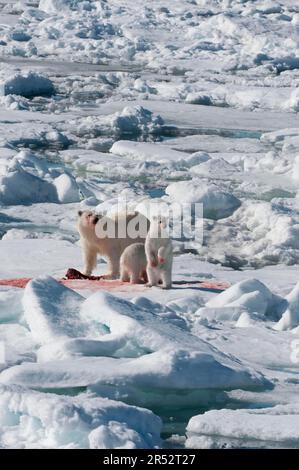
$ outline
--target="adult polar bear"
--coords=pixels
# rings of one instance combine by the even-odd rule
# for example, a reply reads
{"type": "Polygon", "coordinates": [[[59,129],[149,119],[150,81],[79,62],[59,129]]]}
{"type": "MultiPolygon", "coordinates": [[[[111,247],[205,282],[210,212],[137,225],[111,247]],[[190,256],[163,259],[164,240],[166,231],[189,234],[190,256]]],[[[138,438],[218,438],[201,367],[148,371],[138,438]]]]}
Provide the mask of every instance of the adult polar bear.
{"type": "Polygon", "coordinates": [[[80,234],[80,238],[84,261],[84,274],[89,276],[96,266],[98,254],[106,258],[108,262],[108,272],[103,275],[103,279],[118,279],[120,272],[120,258],[125,248],[134,243],[145,243],[145,239],[150,225],[149,221],[145,216],[138,212],[121,212],[110,216],[98,214],[92,211],[78,211],[78,230],[80,234]]]}

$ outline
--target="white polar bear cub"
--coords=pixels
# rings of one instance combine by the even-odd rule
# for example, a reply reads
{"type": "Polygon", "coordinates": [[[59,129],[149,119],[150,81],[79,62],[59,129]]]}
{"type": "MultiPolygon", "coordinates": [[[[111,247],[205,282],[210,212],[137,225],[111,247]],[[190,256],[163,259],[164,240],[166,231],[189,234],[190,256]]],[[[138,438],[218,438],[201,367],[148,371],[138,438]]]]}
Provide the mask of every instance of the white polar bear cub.
{"type": "Polygon", "coordinates": [[[167,222],[165,217],[158,216],[154,216],[151,221],[150,228],[145,241],[145,250],[147,261],[147,270],[148,282],[147,287],[155,286],[161,283],[162,284],[162,288],[167,289],[171,288],[172,282],[172,273],[173,251],[171,239],[169,237],[167,222]]]}
{"type": "Polygon", "coordinates": [[[129,282],[132,284],[137,284],[148,281],[146,271],[147,261],[145,253],[145,248],[143,243],[134,243],[126,248],[122,254],[120,260],[120,277],[121,281],[125,282],[129,282]]]}

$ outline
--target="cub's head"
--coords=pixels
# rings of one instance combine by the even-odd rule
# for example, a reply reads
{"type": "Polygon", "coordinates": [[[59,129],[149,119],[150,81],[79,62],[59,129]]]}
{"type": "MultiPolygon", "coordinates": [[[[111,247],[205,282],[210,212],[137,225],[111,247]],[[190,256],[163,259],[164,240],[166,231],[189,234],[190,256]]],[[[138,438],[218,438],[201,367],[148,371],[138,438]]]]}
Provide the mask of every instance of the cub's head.
{"type": "Polygon", "coordinates": [[[166,229],[168,226],[168,219],[165,217],[160,215],[156,215],[152,217],[151,222],[151,226],[157,226],[161,229],[166,229]]]}

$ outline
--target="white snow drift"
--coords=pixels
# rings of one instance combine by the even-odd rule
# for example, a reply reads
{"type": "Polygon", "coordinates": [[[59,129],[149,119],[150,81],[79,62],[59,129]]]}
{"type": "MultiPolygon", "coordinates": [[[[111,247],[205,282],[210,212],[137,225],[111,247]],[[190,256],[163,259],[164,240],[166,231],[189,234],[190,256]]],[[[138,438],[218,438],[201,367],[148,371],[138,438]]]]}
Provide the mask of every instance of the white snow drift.
{"type": "Polygon", "coordinates": [[[185,203],[194,204],[199,203],[203,204],[203,213],[204,217],[212,219],[221,219],[230,216],[241,204],[240,200],[233,195],[218,189],[216,185],[208,185],[197,179],[193,179],[190,181],[185,181],[173,183],[167,186],[166,192],[172,200],[185,203]]]}
{"type": "Polygon", "coordinates": [[[68,449],[89,448],[98,449],[121,448],[125,449],[144,448],[151,448],[159,446],[161,423],[159,418],[147,410],[126,405],[119,401],[118,402],[98,397],[86,396],[82,394],[76,397],[72,397],[36,392],[14,386],[9,387],[0,385],[0,446],[7,448],[53,448],[68,449]]]}
{"type": "Polygon", "coordinates": [[[207,412],[202,415],[194,416],[189,422],[187,428],[187,437],[186,446],[190,448],[266,448],[272,447],[297,448],[299,443],[298,423],[299,415],[298,403],[287,405],[280,405],[272,408],[268,408],[247,410],[215,410],[207,412]]]}

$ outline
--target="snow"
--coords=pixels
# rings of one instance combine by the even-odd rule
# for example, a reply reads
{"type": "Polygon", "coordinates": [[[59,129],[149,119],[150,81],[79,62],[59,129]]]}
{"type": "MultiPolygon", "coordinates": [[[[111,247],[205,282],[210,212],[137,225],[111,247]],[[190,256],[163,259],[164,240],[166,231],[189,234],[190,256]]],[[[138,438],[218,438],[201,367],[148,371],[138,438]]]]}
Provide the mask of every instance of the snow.
{"type": "Polygon", "coordinates": [[[24,170],[16,159],[7,167],[6,175],[0,176],[0,202],[7,205],[26,204],[34,202],[57,202],[57,194],[54,186],[46,181],[24,170]]]}
{"type": "Polygon", "coordinates": [[[275,329],[279,330],[283,330],[293,328],[299,325],[299,282],[290,293],[286,297],[287,307],[282,317],[279,322],[275,325],[275,329]]]}
{"type": "MultiPolygon", "coordinates": [[[[57,283],[53,278],[42,278],[31,281],[28,285],[25,290],[23,301],[24,307],[24,317],[32,333],[34,339],[42,344],[46,343],[57,337],[62,338],[77,335],[76,331],[78,327],[77,311],[80,304],[81,296],[57,283]],[[55,298],[55,302],[51,302],[51,298],[55,298]]],[[[77,334],[80,335],[80,328],[77,334]]],[[[84,335],[84,326],[82,332],[84,335]]]]}
{"type": "Polygon", "coordinates": [[[43,239],[21,239],[1,240],[0,248],[1,250],[1,266],[0,268],[1,278],[8,278],[47,275],[49,272],[54,275],[64,275],[66,268],[66,262],[79,267],[81,263],[81,254],[79,248],[69,241],[65,240],[60,240],[50,239],[49,234],[48,237],[43,239]],[[53,266],[53,260],[55,260],[55,266],[53,266]],[[41,264],[41,258],[43,261],[41,264]]]}
{"type": "Polygon", "coordinates": [[[61,203],[71,203],[80,201],[80,197],[78,185],[73,177],[67,174],[62,174],[55,179],[53,183],[56,187],[58,198],[61,203]]]}
{"type": "Polygon", "coordinates": [[[188,437],[186,445],[192,448],[221,448],[225,447],[236,448],[240,447],[263,448],[280,446],[288,448],[298,446],[299,439],[297,423],[298,421],[298,402],[292,405],[278,406],[268,409],[267,408],[256,410],[217,410],[207,412],[202,415],[194,416],[189,422],[187,428],[187,433],[188,437]]]}
{"type": "Polygon", "coordinates": [[[248,279],[234,285],[208,302],[207,307],[221,308],[224,307],[240,307],[253,313],[255,312],[262,315],[273,314],[275,310],[275,303],[281,303],[281,298],[275,298],[269,289],[261,282],[255,279],[248,279]]]}
{"type": "Polygon", "coordinates": [[[175,388],[194,389],[229,387],[258,387],[264,385],[263,378],[254,372],[240,368],[237,362],[210,348],[205,342],[193,337],[174,324],[175,317],[164,316],[160,317],[146,309],[105,292],[97,292],[85,300],[78,294],[60,284],[52,278],[39,278],[30,282],[25,289],[23,301],[24,309],[24,318],[36,342],[43,346],[38,352],[38,361],[43,364],[35,364],[31,368],[27,363],[0,373],[0,382],[27,385],[43,378],[39,386],[48,388],[60,384],[60,388],[68,387],[104,384],[112,380],[123,385],[134,381],[135,385],[166,388],[170,385],[175,388]],[[82,358],[81,363],[72,361],[73,354],[86,356],[107,355],[122,359],[102,358],[82,358]],[[59,358],[61,367],[51,361],[59,358]],[[110,372],[106,371],[105,363],[110,364],[110,372]],[[207,367],[211,372],[211,377],[207,372],[207,367]],[[69,340],[78,337],[77,341],[69,340]],[[124,360],[123,357],[134,358],[124,360]],[[69,355],[70,361],[65,360],[69,355]]]}
{"type": "MultiPolygon", "coordinates": [[[[0,1],[0,261],[0,279],[33,278],[25,289],[0,284],[0,350],[6,353],[0,360],[0,447],[80,448],[191,447],[297,447],[298,337],[299,187],[298,41],[296,35],[299,19],[295,2],[276,0],[222,1],[154,0],[148,4],[139,0],[80,1],[74,0],[0,1]],[[190,205],[193,226],[182,236],[174,237],[173,289],[167,290],[115,283],[91,284],[83,290],[81,282],[64,286],[60,281],[70,267],[82,270],[82,257],[76,225],[77,211],[85,208],[113,213],[126,202],[130,210],[169,212],[179,202],[190,205]],[[199,282],[224,282],[228,289],[207,288],[199,282]],[[191,239],[198,229],[203,231],[203,237],[191,239]],[[196,207],[203,204],[203,220],[196,207]]],[[[106,261],[99,256],[95,274],[106,273],[106,261]]],[[[180,221],[180,215],[174,211],[174,222],[180,221]]]]}
{"type": "Polygon", "coordinates": [[[153,161],[154,162],[173,162],[171,161],[178,163],[182,160],[187,160],[188,156],[182,152],[179,152],[165,146],[161,147],[160,145],[149,143],[126,141],[121,140],[114,143],[109,151],[114,154],[139,160],[149,162],[153,161]]]}
{"type": "Polygon", "coordinates": [[[54,13],[68,12],[68,11],[72,5],[76,3],[70,0],[40,0],[39,4],[39,8],[49,14],[54,13]]]}
{"type": "Polygon", "coordinates": [[[170,184],[166,189],[166,193],[174,200],[180,202],[192,204],[200,203],[203,204],[203,212],[205,218],[215,219],[219,219],[227,217],[230,215],[240,206],[241,202],[233,195],[218,189],[216,185],[208,185],[204,184],[198,179],[194,179],[190,181],[184,181],[170,184]]]}
{"type": "MultiPolygon", "coordinates": [[[[48,78],[42,76],[35,73],[30,72],[26,75],[19,74],[12,77],[7,78],[4,82],[0,83],[0,95],[20,95],[28,98],[36,96],[40,96],[51,95],[55,92],[53,84],[48,78]]],[[[24,35],[21,40],[19,35],[17,41],[24,40],[24,35]]],[[[16,39],[14,36],[13,38],[15,41],[16,39]]]]}
{"type": "Polygon", "coordinates": [[[158,446],[160,442],[159,431],[161,426],[159,418],[149,411],[110,400],[92,396],[87,398],[83,396],[71,397],[37,392],[14,386],[1,386],[0,400],[1,404],[0,422],[1,426],[0,439],[1,446],[8,448],[48,448],[71,449],[87,448],[100,449],[118,448],[122,449],[151,448],[158,446]]]}

